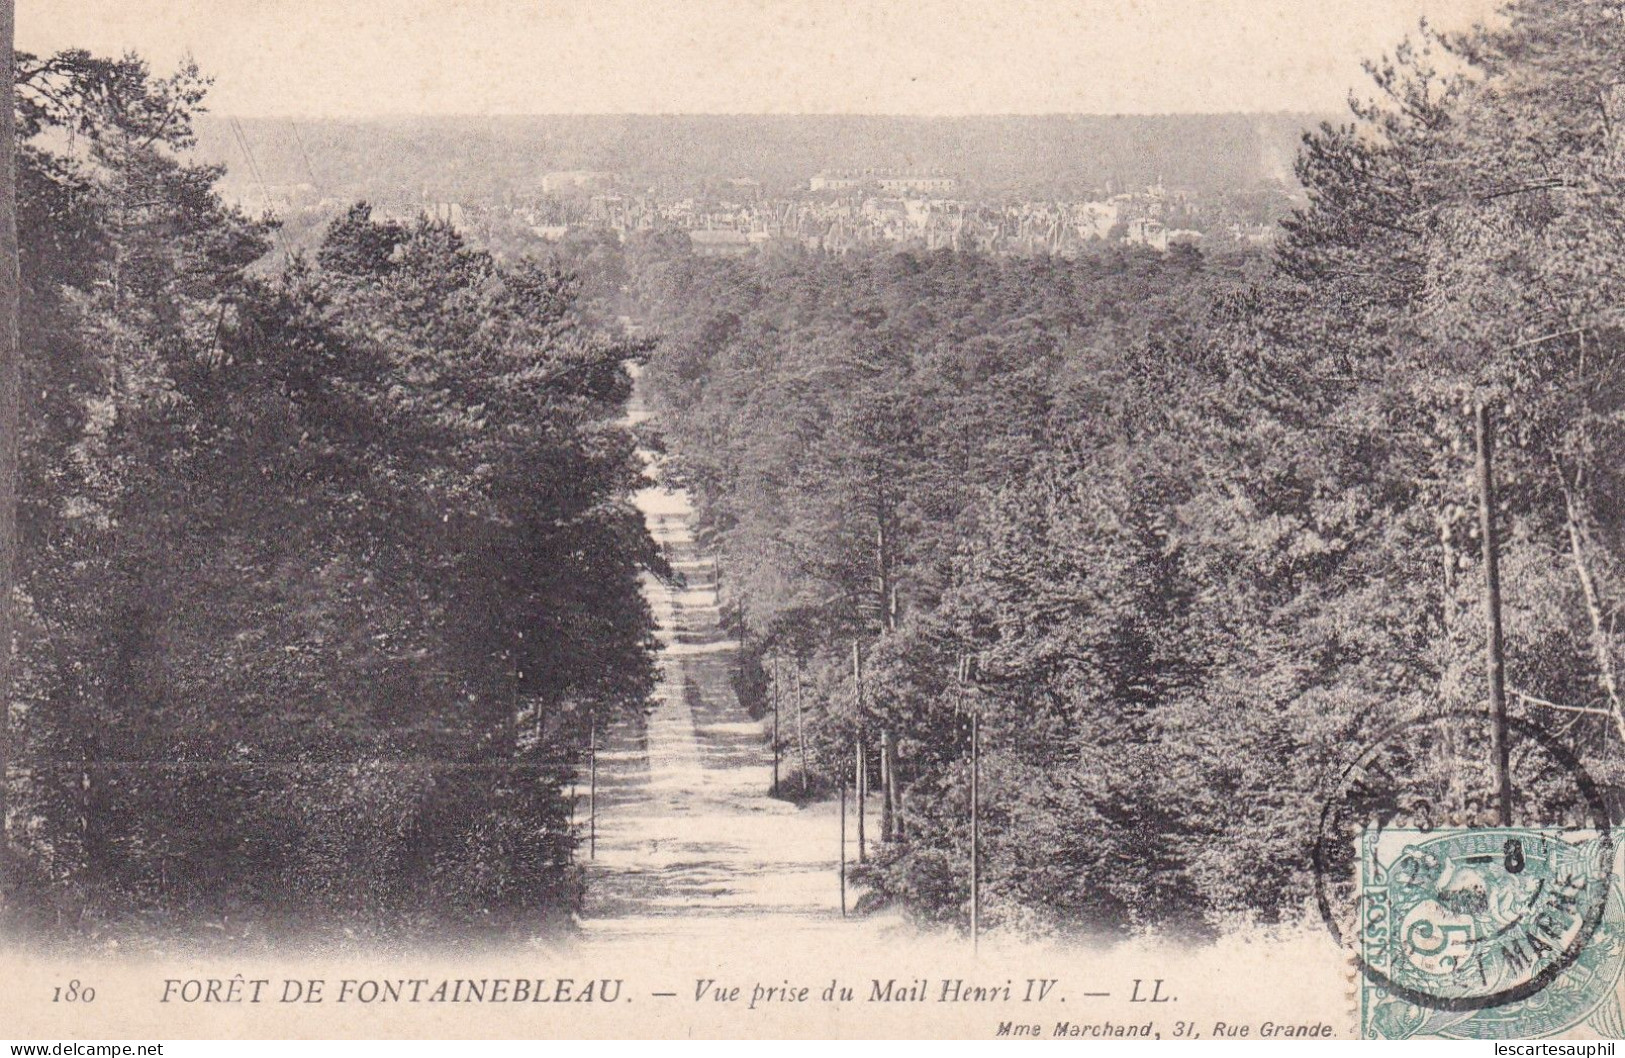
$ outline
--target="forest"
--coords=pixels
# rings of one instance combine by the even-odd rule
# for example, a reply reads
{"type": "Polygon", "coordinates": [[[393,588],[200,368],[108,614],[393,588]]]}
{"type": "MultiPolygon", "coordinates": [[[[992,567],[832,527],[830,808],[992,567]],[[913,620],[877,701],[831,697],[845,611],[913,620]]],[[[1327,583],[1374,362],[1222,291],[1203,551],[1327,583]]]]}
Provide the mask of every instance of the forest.
{"type": "MultiPolygon", "coordinates": [[[[924,919],[964,926],[969,904],[969,715],[981,718],[983,916],[993,925],[1025,931],[1114,935],[1148,929],[1198,934],[1301,915],[1311,900],[1314,834],[1329,788],[1352,752],[1397,717],[1483,713],[1488,699],[1474,415],[1488,408],[1496,456],[1495,508],[1510,713],[1568,745],[1617,807],[1625,723],[1621,691],[1622,333],[1618,311],[1625,100],[1616,74],[1625,39],[1620,3],[1513,3],[1504,24],[1461,35],[1423,31],[1370,69],[1375,88],[1346,121],[1305,136],[1297,173],[1309,197],[1266,260],[1110,251],[1072,261],[899,256],[704,261],[637,246],[627,253],[626,309],[663,336],[649,371],[658,422],[722,563],[725,599],[748,658],[740,688],[764,709],[772,680],[805,697],[815,750],[789,791],[868,783],[878,796],[880,853],[863,868],[871,903],[899,903],[924,919]]],[[[1434,817],[1490,822],[1495,791],[1481,731],[1414,764],[1445,777],[1434,817]]],[[[1561,807],[1526,745],[1512,754],[1517,816],[1543,819],[1561,807]]]]}
{"type": "MultiPolygon", "coordinates": [[[[979,725],[982,913],[986,925],[1025,934],[1202,936],[1301,916],[1312,901],[1316,820],[1347,756],[1398,717],[1484,713],[1485,575],[1475,460],[1478,408],[1493,430],[1506,684],[1512,716],[1568,746],[1617,807],[1624,784],[1625,332],[1618,310],[1625,235],[1625,2],[1513,0],[1502,22],[1456,35],[1427,29],[1371,65],[1372,89],[1302,141],[1296,173],[1308,197],[1269,252],[1103,248],[1072,259],[764,251],[734,260],[702,257],[668,234],[580,239],[544,260],[472,246],[446,223],[381,221],[362,203],[332,221],[314,255],[283,253],[275,220],[230,208],[215,190],[223,170],[189,159],[207,82],[195,68],[159,77],[137,58],[23,57],[18,74],[26,418],[16,685],[4,728],[4,913],[21,928],[100,937],[222,923],[386,935],[440,928],[534,931],[568,925],[585,885],[568,792],[596,717],[639,714],[655,684],[657,649],[639,577],[674,578],[628,498],[645,482],[635,445],[661,449],[668,477],[691,490],[741,659],[735,687],[756,714],[794,699],[804,746],[786,744],[782,798],[824,799],[862,779],[876,808],[862,907],[897,907],[934,928],[967,926],[972,715],[979,725]],[[637,363],[655,417],[635,433],[621,422],[637,363]]],[[[1415,768],[1441,775],[1440,817],[1483,819],[1495,792],[1478,738],[1419,753],[1415,768]]],[[[1547,818],[1557,795],[1524,746],[1512,754],[1518,818],[1547,818]]]]}
{"type": "Polygon", "coordinates": [[[362,204],[333,221],[313,258],[281,256],[275,222],[227,207],[214,189],[222,170],[187,160],[207,84],[195,68],[160,78],[136,57],[108,60],[74,52],[19,59],[20,220],[26,413],[21,476],[18,665],[7,730],[5,910],[18,929],[90,938],[278,930],[368,936],[564,925],[581,896],[566,794],[593,712],[638,708],[653,682],[651,621],[637,577],[664,567],[627,497],[643,480],[630,433],[617,424],[642,346],[608,337],[580,319],[573,280],[541,263],[501,266],[444,225],[379,223],[362,204]]]}

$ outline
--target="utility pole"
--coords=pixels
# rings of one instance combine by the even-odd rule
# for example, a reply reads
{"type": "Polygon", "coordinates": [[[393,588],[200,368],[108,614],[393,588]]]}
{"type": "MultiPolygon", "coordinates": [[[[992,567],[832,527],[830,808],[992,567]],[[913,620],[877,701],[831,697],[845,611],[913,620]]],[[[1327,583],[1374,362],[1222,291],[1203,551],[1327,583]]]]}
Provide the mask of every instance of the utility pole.
{"type": "Polygon", "coordinates": [[[801,782],[803,797],[808,796],[810,789],[810,776],[804,726],[803,692],[801,677],[801,666],[798,658],[795,670],[796,730],[801,770],[801,782]]]}
{"type": "Polygon", "coordinates": [[[843,779],[839,777],[839,769],[837,769],[837,780],[839,788],[840,828],[839,872],[840,886],[840,905],[843,918],[847,915],[846,885],[847,861],[847,808],[846,785],[843,779]]]}
{"type": "Polygon", "coordinates": [[[861,661],[859,643],[853,642],[853,670],[855,694],[855,721],[856,725],[854,783],[856,801],[857,843],[857,862],[861,864],[866,861],[865,806],[867,787],[867,775],[864,739],[862,680],[861,661]]]}
{"type": "Polygon", "coordinates": [[[1484,601],[1486,633],[1486,660],[1492,730],[1491,747],[1496,784],[1500,826],[1512,826],[1512,790],[1510,776],[1504,666],[1504,652],[1495,514],[1493,466],[1493,434],[1489,404],[1480,399],[1475,408],[1478,486],[1480,495],[1480,530],[1484,570],[1484,601]]]}
{"type": "Polygon", "coordinates": [[[13,667],[11,657],[14,626],[14,586],[17,556],[16,494],[18,473],[18,437],[20,426],[20,377],[19,316],[20,276],[17,226],[17,180],[15,106],[14,0],[0,0],[0,81],[0,865],[6,861],[8,808],[9,718],[13,667]]]}
{"type": "Polygon", "coordinates": [[[773,766],[772,777],[772,789],[771,796],[775,797],[779,796],[780,778],[780,698],[779,675],[779,659],[776,653],[773,658],[772,675],[772,708],[773,712],[772,733],[773,766]]]}
{"type": "MultiPolygon", "coordinates": [[[[970,706],[972,767],[970,797],[971,835],[970,872],[970,927],[974,955],[979,950],[980,916],[980,834],[979,817],[980,795],[980,745],[979,710],[973,695],[970,706]]],[[[957,676],[958,680],[960,705],[963,710],[967,691],[975,677],[974,660],[966,655],[961,655],[957,676]]]]}
{"type": "Polygon", "coordinates": [[[980,746],[979,713],[973,701],[971,721],[972,743],[971,819],[971,930],[974,954],[978,951],[980,927],[980,837],[979,816],[980,794],[980,746]]]}
{"type": "MultiPolygon", "coordinates": [[[[891,535],[888,531],[890,505],[884,476],[878,482],[876,565],[880,618],[880,635],[885,636],[896,631],[898,610],[897,585],[893,572],[891,535]]],[[[888,723],[882,722],[879,741],[880,771],[882,790],[880,810],[881,842],[890,843],[901,836],[893,737],[888,723]]]]}

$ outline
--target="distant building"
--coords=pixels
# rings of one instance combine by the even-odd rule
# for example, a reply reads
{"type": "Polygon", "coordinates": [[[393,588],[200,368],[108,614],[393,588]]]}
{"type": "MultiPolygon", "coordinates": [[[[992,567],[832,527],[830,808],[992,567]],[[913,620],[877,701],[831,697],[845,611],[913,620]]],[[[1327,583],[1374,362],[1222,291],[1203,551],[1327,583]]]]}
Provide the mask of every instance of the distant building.
{"type": "Polygon", "coordinates": [[[809,182],[809,187],[811,191],[847,190],[863,186],[867,181],[863,175],[849,172],[843,173],[834,173],[824,172],[814,175],[809,182]]]}
{"type": "Polygon", "coordinates": [[[881,177],[878,182],[883,190],[897,195],[922,194],[949,195],[958,189],[958,179],[949,176],[934,174],[924,175],[901,175],[881,177]]]}
{"type": "Polygon", "coordinates": [[[906,220],[909,215],[906,201],[898,199],[889,199],[869,198],[862,203],[861,212],[865,217],[882,222],[901,222],[906,220]]]}
{"type": "Polygon", "coordinates": [[[1121,214],[1120,203],[1114,202],[1091,202],[1083,204],[1074,211],[1074,221],[1079,237],[1085,240],[1094,239],[1108,239],[1121,214]]]}
{"type": "Polygon", "coordinates": [[[959,185],[957,178],[945,174],[901,172],[887,169],[866,169],[862,170],[823,171],[814,175],[808,183],[811,191],[849,190],[867,186],[875,186],[892,195],[947,195],[955,192],[959,185]]]}
{"type": "Polygon", "coordinates": [[[1132,244],[1144,245],[1159,250],[1167,250],[1169,243],[1169,234],[1165,226],[1158,220],[1143,217],[1129,220],[1124,240],[1132,244]]]}

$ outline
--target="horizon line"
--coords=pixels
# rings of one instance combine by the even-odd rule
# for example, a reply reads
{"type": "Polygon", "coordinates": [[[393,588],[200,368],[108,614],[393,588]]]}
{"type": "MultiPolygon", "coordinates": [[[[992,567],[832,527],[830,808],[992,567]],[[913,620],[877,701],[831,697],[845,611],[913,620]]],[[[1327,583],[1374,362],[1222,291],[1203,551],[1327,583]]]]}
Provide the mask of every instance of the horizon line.
{"type": "Polygon", "coordinates": [[[549,111],[443,112],[420,113],[389,111],[367,114],[335,115],[260,113],[218,110],[204,106],[197,112],[201,115],[239,120],[273,120],[327,122],[353,122],[413,120],[468,120],[562,118],[591,119],[620,118],[765,118],[787,119],[810,118],[864,118],[919,121],[1036,118],[1230,117],[1312,116],[1324,118],[1333,112],[1310,109],[1211,110],[1115,111],[1022,111],[915,114],[891,112],[815,111],[549,111]]]}

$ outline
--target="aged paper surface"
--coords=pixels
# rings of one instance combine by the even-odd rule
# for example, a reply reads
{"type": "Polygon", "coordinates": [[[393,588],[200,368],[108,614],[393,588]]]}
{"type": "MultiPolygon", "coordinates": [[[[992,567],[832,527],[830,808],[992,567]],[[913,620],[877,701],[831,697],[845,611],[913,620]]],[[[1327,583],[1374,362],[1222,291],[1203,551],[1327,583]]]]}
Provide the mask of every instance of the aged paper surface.
{"type": "Polygon", "coordinates": [[[24,407],[15,658],[4,728],[0,1035],[9,1039],[751,1037],[1194,1039],[1618,1037],[1625,920],[1612,827],[1622,802],[1619,543],[1618,106],[1625,14],[1615,2],[1168,0],[613,3],[395,0],[17,0],[24,407]]]}

